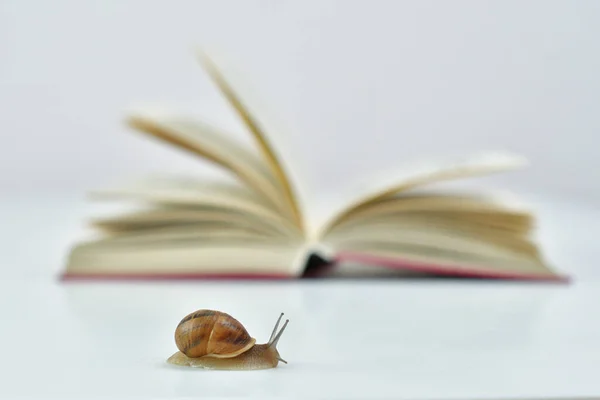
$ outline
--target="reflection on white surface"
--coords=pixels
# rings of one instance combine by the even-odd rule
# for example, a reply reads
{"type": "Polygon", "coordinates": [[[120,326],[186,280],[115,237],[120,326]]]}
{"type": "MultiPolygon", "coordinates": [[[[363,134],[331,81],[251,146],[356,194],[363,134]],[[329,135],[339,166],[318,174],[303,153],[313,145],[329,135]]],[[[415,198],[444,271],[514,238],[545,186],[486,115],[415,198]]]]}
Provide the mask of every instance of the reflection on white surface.
{"type": "Polygon", "coordinates": [[[425,282],[408,283],[359,282],[274,284],[90,284],[43,284],[21,285],[9,282],[2,283],[3,351],[2,375],[11,377],[0,387],[0,395],[22,394],[90,396],[108,395],[172,397],[210,395],[246,396],[283,395],[287,396],[363,398],[367,396],[410,398],[456,398],[590,394],[600,392],[600,386],[593,377],[600,355],[595,350],[600,342],[600,320],[597,284],[562,286],[425,282]],[[173,335],[176,324],[187,313],[199,308],[215,308],[237,317],[260,343],[267,340],[278,313],[283,310],[291,322],[278,348],[289,363],[273,370],[244,372],[193,370],[168,366],[164,360],[176,350],[173,335]],[[42,363],[34,354],[43,354],[42,363]]]}

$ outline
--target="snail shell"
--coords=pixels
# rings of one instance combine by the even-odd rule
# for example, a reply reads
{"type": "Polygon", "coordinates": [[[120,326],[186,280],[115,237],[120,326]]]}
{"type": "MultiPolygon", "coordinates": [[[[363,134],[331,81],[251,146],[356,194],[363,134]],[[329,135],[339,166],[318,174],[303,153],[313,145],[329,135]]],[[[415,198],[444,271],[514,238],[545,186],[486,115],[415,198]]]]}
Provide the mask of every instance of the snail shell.
{"type": "Polygon", "coordinates": [[[219,311],[209,310],[199,310],[185,316],[178,325],[175,331],[175,342],[179,350],[188,357],[193,358],[203,357],[226,358],[233,358],[251,349],[257,341],[252,338],[240,322],[228,314],[219,311]]]}

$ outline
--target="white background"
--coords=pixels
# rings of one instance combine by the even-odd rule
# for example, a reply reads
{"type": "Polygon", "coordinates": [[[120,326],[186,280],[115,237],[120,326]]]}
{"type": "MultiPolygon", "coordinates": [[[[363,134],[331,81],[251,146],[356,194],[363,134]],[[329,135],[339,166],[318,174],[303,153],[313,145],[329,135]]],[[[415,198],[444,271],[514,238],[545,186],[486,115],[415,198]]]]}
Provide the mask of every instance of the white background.
{"type": "Polygon", "coordinates": [[[0,397],[79,398],[100,396],[161,397],[256,396],[435,399],[506,398],[599,395],[596,367],[600,362],[600,295],[597,240],[600,235],[599,132],[600,2],[591,1],[150,1],[0,0],[0,316],[0,382],[0,397]],[[287,168],[302,183],[302,196],[313,204],[374,176],[394,177],[389,172],[422,160],[451,159],[486,150],[509,150],[530,158],[530,169],[488,179],[489,184],[517,191],[540,205],[540,241],[556,269],[575,278],[571,286],[439,281],[247,283],[187,283],[62,285],[55,279],[88,211],[85,191],[151,172],[214,173],[202,163],[126,129],[121,122],[127,108],[141,102],[179,105],[249,141],[248,136],[195,60],[194,45],[208,51],[240,90],[285,155],[290,157],[287,168]],[[292,320],[280,347],[290,364],[273,371],[225,374],[169,369],[163,362],[174,350],[172,332],[179,319],[197,307],[225,310],[241,320],[260,343],[265,340],[280,310],[292,320]]]}
{"type": "Polygon", "coordinates": [[[303,182],[302,195],[312,200],[342,187],[420,160],[460,157],[481,151],[498,149],[520,153],[532,161],[530,169],[498,178],[504,188],[595,203],[600,200],[598,153],[600,69],[600,3],[593,1],[270,1],[149,1],[145,0],[86,2],[71,0],[42,1],[2,0],[0,4],[0,188],[5,191],[59,190],[82,191],[111,183],[126,176],[149,172],[183,171],[192,174],[205,168],[186,156],[132,133],[121,124],[124,111],[141,101],[190,106],[203,118],[248,137],[194,58],[195,45],[212,55],[246,99],[284,153],[292,155],[287,168],[303,182]]]}

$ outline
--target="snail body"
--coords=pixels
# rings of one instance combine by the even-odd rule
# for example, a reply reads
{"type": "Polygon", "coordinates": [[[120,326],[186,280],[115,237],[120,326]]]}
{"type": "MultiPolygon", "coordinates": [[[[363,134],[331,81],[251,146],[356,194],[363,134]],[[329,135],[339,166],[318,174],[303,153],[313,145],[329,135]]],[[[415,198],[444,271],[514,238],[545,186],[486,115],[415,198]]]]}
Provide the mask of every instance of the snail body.
{"type": "Polygon", "coordinates": [[[228,314],[219,311],[202,309],[189,314],[182,319],[175,330],[175,342],[179,351],[175,353],[167,360],[170,364],[209,369],[238,370],[250,370],[274,368],[281,362],[288,363],[279,356],[276,346],[289,321],[287,319],[279,332],[277,332],[283,313],[279,317],[267,343],[263,344],[256,344],[256,339],[251,336],[240,322],[228,314]]]}

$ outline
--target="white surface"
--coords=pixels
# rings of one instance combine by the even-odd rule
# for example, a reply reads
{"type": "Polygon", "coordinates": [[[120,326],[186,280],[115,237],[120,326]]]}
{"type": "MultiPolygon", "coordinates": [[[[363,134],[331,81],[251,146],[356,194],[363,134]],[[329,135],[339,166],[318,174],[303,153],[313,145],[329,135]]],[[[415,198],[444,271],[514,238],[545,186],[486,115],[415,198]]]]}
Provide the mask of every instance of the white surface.
{"type": "Polygon", "coordinates": [[[138,102],[185,104],[212,122],[233,129],[238,136],[248,138],[193,57],[192,46],[199,45],[211,52],[240,89],[278,144],[292,158],[290,169],[309,186],[305,196],[322,195],[422,158],[459,157],[483,150],[512,150],[529,157],[533,168],[501,179],[505,186],[557,194],[569,193],[583,200],[600,201],[600,170],[598,162],[600,115],[597,110],[600,8],[595,0],[477,1],[355,1],[191,0],[187,1],[107,0],[100,2],[2,0],[0,8],[0,187],[11,191],[44,188],[84,189],[109,184],[125,175],[177,169],[190,173],[201,168],[193,161],[132,133],[122,125],[123,110],[138,102]]]}
{"type": "Polygon", "coordinates": [[[87,209],[77,197],[45,195],[5,198],[0,201],[0,265],[4,273],[0,286],[0,377],[0,398],[92,398],[106,396],[121,398],[231,397],[362,398],[451,399],[600,395],[597,372],[600,361],[600,274],[596,264],[600,254],[594,241],[600,236],[598,210],[555,202],[544,202],[542,239],[548,253],[560,270],[575,276],[571,286],[440,281],[255,283],[60,284],[53,280],[87,209]],[[289,363],[274,370],[251,372],[213,372],[172,368],[163,363],[175,350],[173,338],[174,327],[185,314],[199,308],[213,308],[232,313],[260,342],[267,339],[280,311],[292,320],[279,345],[282,355],[289,363]]]}
{"type": "Polygon", "coordinates": [[[600,363],[600,308],[598,284],[580,284],[570,287],[461,283],[312,283],[280,285],[254,284],[70,285],[65,287],[47,283],[23,284],[7,281],[0,284],[0,311],[3,316],[0,371],[3,377],[0,397],[19,396],[90,398],[100,396],[176,398],[181,397],[229,396],[317,398],[361,398],[448,399],[600,395],[597,370],[600,363]],[[181,317],[198,308],[214,308],[231,313],[261,342],[266,341],[280,310],[291,320],[278,348],[288,363],[273,370],[244,372],[189,370],[170,367],[163,361],[176,350],[172,334],[181,317]]]}

